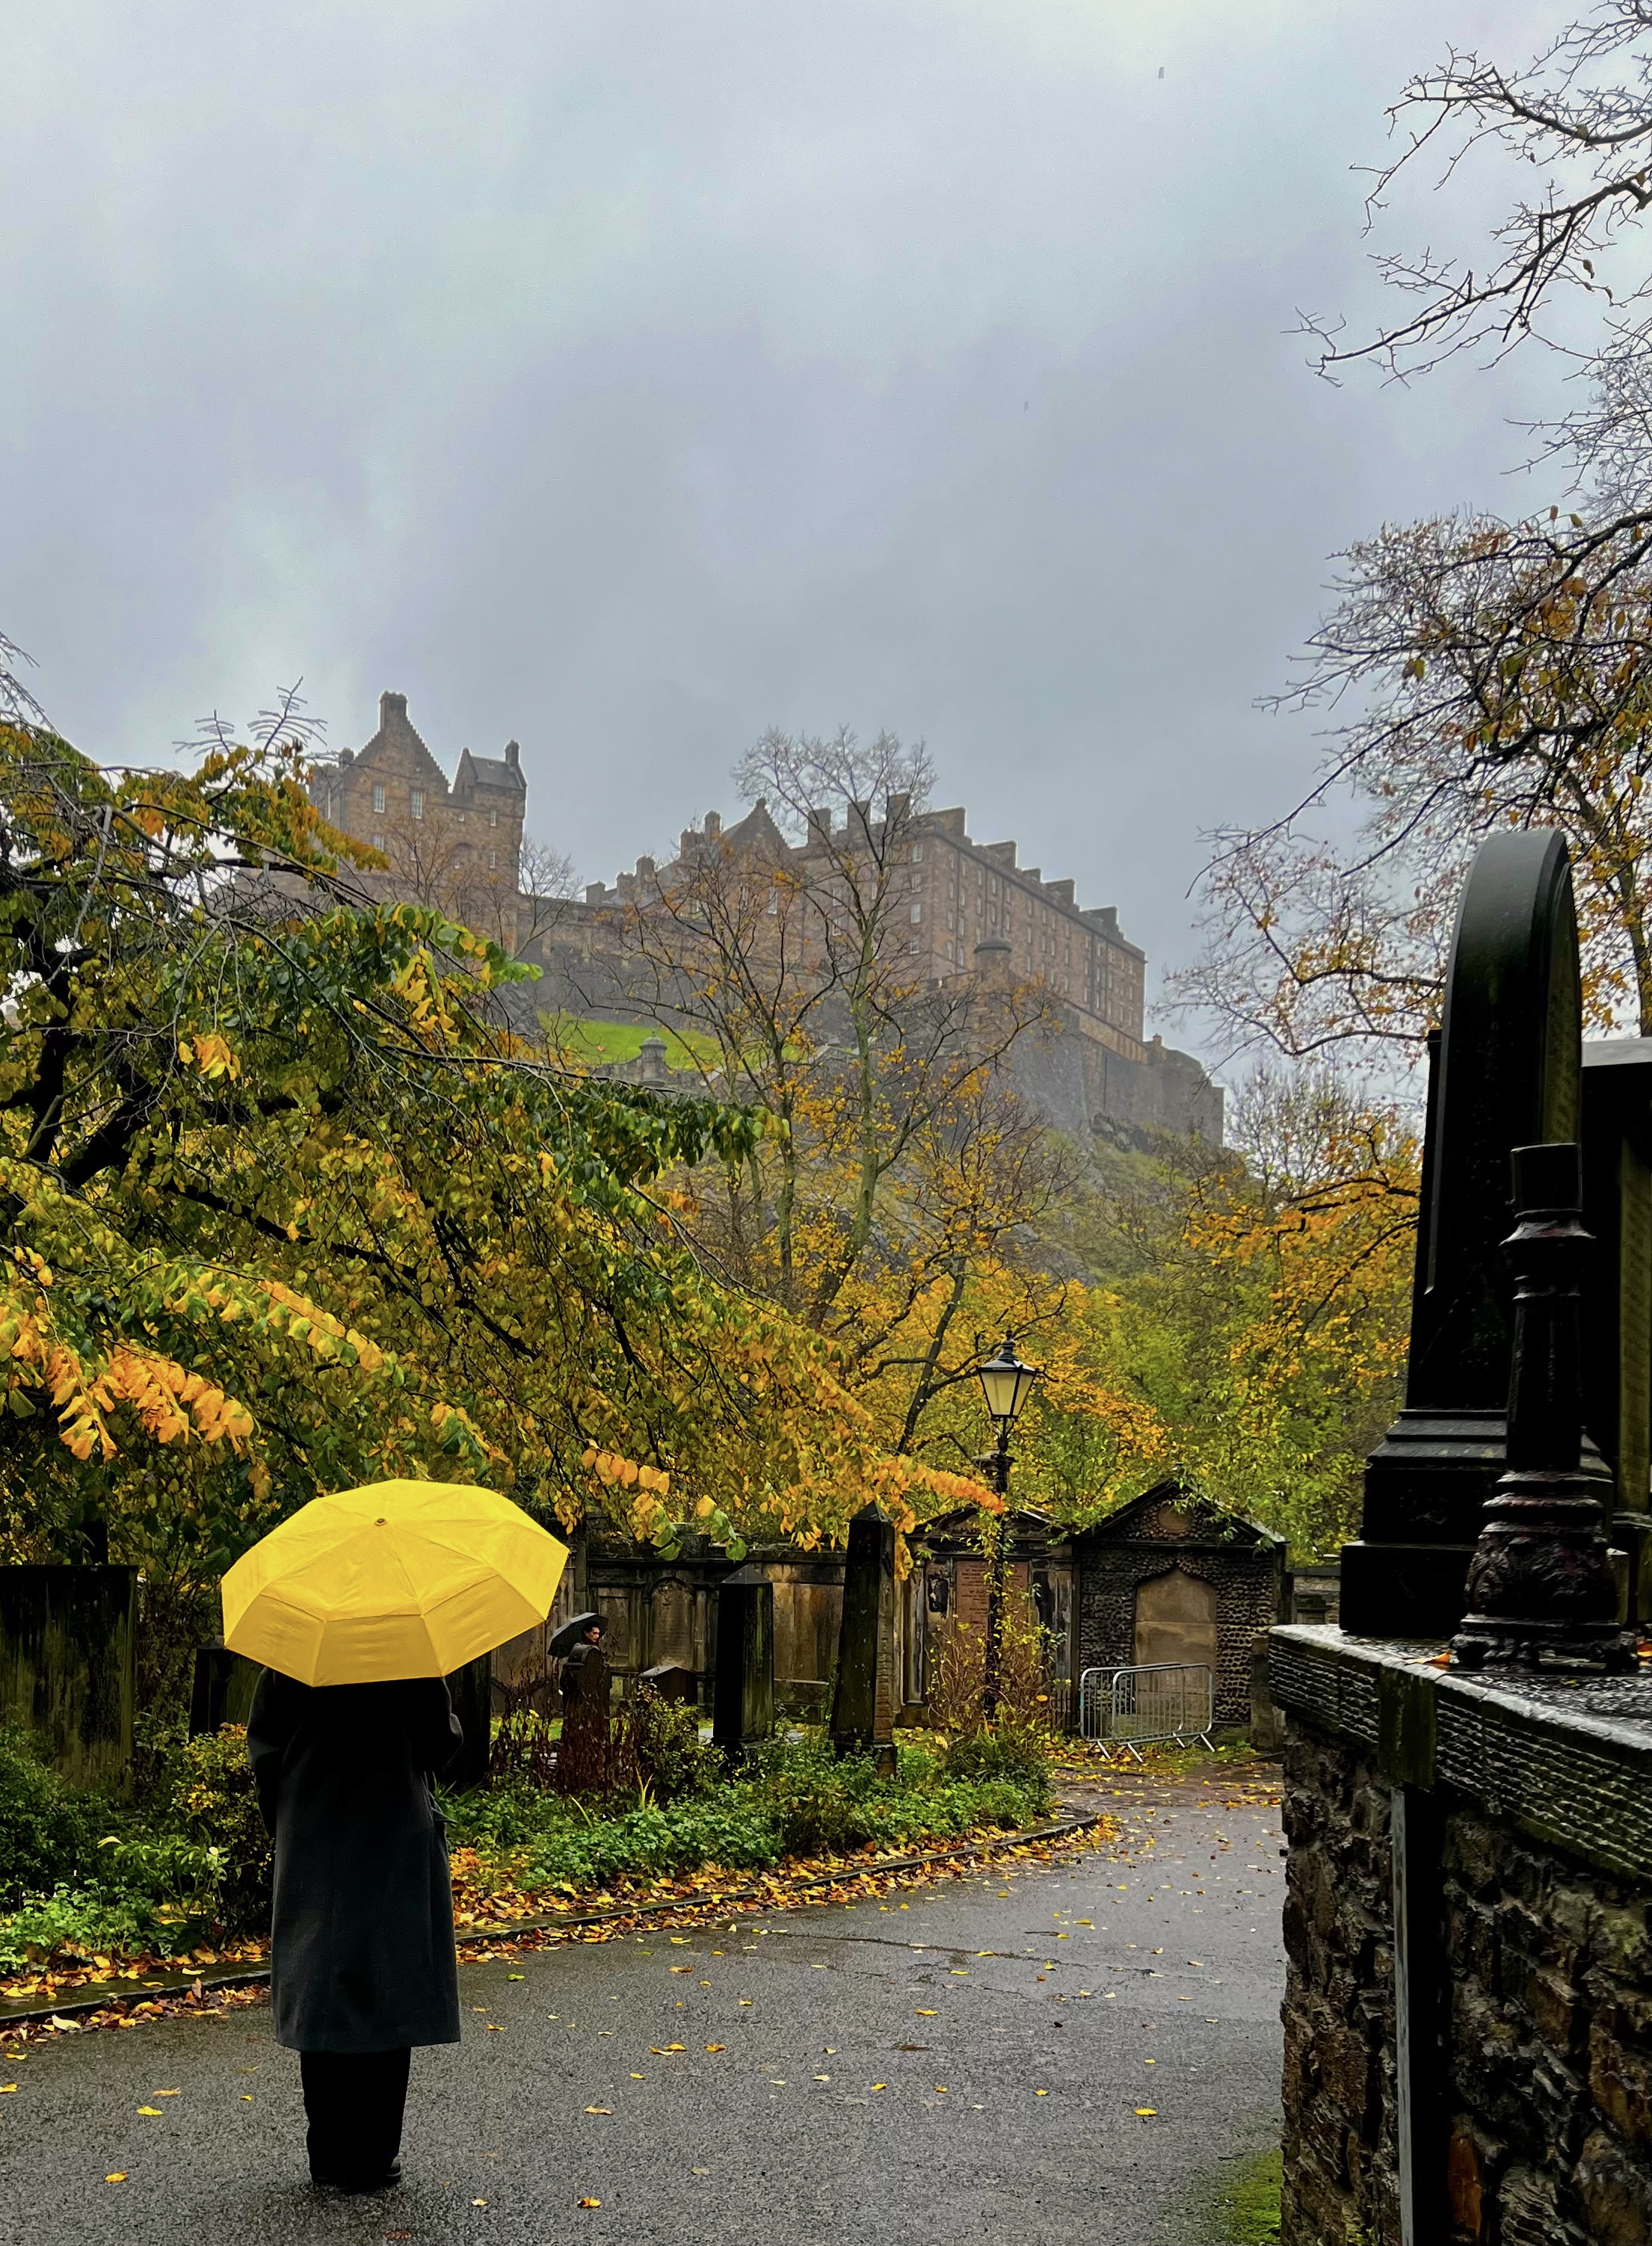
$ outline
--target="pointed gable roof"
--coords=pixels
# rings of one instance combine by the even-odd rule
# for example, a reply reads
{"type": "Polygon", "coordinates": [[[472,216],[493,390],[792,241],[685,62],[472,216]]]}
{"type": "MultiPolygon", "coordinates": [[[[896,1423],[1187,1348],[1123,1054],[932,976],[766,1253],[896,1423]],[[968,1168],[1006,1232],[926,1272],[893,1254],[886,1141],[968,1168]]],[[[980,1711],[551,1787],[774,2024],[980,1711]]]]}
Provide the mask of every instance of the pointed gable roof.
{"type": "Polygon", "coordinates": [[[1246,1517],[1227,1511],[1194,1487],[1169,1477],[1079,1534],[1083,1544],[1131,1542],[1271,1548],[1284,1547],[1286,1539],[1246,1517]]]}
{"type": "Polygon", "coordinates": [[[405,693],[385,691],[379,696],[379,728],[357,754],[357,766],[394,762],[404,770],[409,763],[425,777],[434,792],[445,795],[448,786],[444,773],[407,716],[407,698],[405,693]]]}

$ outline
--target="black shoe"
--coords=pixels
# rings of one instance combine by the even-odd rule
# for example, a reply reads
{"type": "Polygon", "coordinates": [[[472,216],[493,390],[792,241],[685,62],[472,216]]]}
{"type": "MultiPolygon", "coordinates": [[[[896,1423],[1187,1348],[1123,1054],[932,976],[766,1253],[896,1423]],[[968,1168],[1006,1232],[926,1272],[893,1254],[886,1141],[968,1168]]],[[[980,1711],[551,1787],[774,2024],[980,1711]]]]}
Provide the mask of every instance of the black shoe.
{"type": "Polygon", "coordinates": [[[398,2159],[378,2175],[366,2176],[353,2174],[338,2175],[311,2170],[312,2183],[318,2188],[332,2189],[345,2195],[355,2195],[394,2188],[401,2180],[401,2166],[398,2159]]]}

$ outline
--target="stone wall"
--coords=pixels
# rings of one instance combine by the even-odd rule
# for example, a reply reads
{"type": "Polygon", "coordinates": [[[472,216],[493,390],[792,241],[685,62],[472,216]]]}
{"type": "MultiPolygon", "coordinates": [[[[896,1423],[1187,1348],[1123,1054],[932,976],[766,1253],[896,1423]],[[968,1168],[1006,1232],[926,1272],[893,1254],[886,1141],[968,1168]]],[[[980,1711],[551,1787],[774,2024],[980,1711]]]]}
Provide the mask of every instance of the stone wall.
{"type": "Polygon", "coordinates": [[[1648,2246],[1652,2240],[1652,1959],[1644,1796],[1652,1766],[1652,1697],[1646,1685],[1533,1685],[1529,1695],[1419,1668],[1419,1652],[1345,1641],[1357,1657],[1335,1674],[1337,1630],[1277,1632],[1274,1687],[1291,1712],[1284,1775],[1289,1861],[1284,1923],[1290,1971],[1285,2004],[1285,2246],[1401,2246],[1393,1825],[1396,1786],[1426,1806],[1439,1963],[1433,1983],[1448,1992],[1437,2038],[1436,2092],[1423,2113],[1416,2238],[1468,2246],[1648,2246]]]}

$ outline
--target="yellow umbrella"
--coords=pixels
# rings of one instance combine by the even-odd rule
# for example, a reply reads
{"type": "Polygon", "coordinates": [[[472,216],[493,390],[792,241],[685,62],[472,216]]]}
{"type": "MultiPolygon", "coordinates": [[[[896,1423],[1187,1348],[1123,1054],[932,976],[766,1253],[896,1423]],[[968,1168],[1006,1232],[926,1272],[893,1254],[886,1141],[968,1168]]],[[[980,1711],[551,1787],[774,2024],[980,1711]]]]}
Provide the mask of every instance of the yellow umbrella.
{"type": "Polygon", "coordinates": [[[482,1487],[398,1479],[313,1500],[263,1538],[229,1569],[222,1582],[225,1644],[232,1650],[311,1685],[324,1685],[446,1674],[547,1617],[568,1557],[567,1548],[511,1501],[482,1487]]]}

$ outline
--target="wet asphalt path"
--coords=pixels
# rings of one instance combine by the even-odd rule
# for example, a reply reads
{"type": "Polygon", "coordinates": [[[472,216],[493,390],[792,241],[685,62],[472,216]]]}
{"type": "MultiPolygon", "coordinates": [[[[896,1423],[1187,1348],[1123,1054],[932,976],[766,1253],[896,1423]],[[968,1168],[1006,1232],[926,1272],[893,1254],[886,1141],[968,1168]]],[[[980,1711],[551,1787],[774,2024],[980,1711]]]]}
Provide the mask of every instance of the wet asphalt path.
{"type": "Polygon", "coordinates": [[[720,2236],[748,2246],[942,2246],[1013,2235],[1027,2246],[1130,2246],[1209,2236],[1187,2212],[1227,2158],[1260,2149],[1276,2132],[1282,1980],[1278,1813],[1227,1774],[1172,1782],[1106,1781],[1099,1801],[1127,1820],[1119,1842],[1082,1857],[863,1901],[479,1964],[461,1972],[464,2045],[415,2053],[401,2188],[365,2200],[317,2199],[304,2177],[296,2059],[270,2045],[268,2010],[52,2038],[0,2071],[18,2090],[0,2097],[0,2237],[69,2245],[226,2246],[226,2242],[415,2242],[417,2246],[574,2240],[605,2246],[672,2246],[720,2236]]]}

